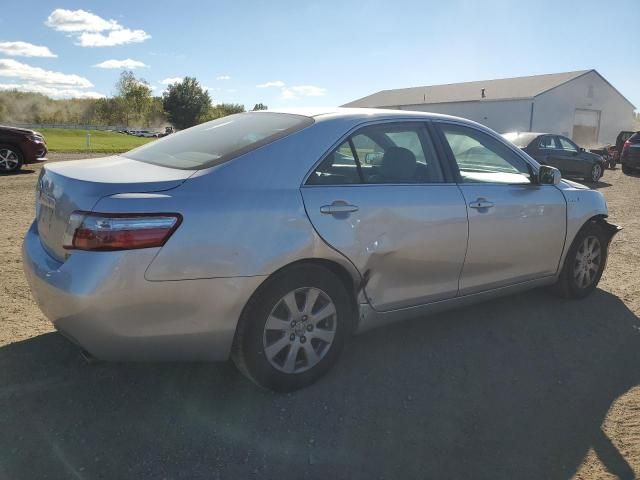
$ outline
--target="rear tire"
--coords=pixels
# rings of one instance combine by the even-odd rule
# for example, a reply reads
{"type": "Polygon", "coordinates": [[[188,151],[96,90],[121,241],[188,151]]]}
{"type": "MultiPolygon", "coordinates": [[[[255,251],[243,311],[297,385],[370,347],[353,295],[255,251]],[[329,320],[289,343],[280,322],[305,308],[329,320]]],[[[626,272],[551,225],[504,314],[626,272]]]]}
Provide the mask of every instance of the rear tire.
{"type": "Polygon", "coordinates": [[[597,286],[605,267],[608,251],[608,238],[599,225],[594,222],[588,222],[577,234],[566,256],[561,273],[553,289],[560,296],[566,298],[583,298],[589,295],[597,286]]]}
{"type": "Polygon", "coordinates": [[[0,173],[12,173],[18,170],[22,167],[23,163],[23,155],[21,151],[17,148],[11,145],[0,145],[0,173]]]}
{"type": "Polygon", "coordinates": [[[623,163],[622,165],[622,171],[623,173],[628,175],[631,174],[631,169],[625,165],[623,163]]]}
{"type": "Polygon", "coordinates": [[[309,264],[292,266],[277,273],[258,289],[246,305],[239,321],[232,351],[232,359],[240,371],[256,384],[264,388],[282,392],[293,391],[307,386],[317,381],[336,363],[351,329],[354,314],[349,294],[340,278],[322,266],[309,264]]]}

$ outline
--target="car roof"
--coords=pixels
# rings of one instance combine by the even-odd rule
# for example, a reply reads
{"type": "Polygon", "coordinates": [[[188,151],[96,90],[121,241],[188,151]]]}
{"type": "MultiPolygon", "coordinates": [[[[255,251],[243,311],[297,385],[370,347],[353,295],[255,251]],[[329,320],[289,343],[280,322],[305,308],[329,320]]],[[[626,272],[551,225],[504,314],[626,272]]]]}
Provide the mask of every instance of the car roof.
{"type": "Polygon", "coordinates": [[[475,123],[469,120],[447,115],[428,112],[401,110],[366,108],[325,107],[324,107],[314,108],[271,109],[260,112],[271,113],[281,113],[301,115],[311,117],[318,121],[340,118],[350,120],[370,119],[374,118],[378,119],[385,118],[403,118],[414,117],[417,119],[450,119],[463,120],[466,122],[475,123]]]}

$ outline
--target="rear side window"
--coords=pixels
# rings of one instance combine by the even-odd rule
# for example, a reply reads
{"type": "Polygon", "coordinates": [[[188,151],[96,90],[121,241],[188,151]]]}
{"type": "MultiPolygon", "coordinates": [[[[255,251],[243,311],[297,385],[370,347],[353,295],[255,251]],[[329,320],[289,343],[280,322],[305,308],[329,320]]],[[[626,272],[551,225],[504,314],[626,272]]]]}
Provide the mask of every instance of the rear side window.
{"type": "Polygon", "coordinates": [[[307,181],[307,185],[335,185],[365,183],[370,184],[405,184],[438,183],[444,181],[444,177],[431,142],[424,125],[417,123],[386,123],[362,128],[350,137],[327,156],[310,176],[307,181]]]}
{"type": "Polygon", "coordinates": [[[196,170],[210,167],[219,164],[302,129],[312,124],[314,119],[305,116],[288,114],[263,112],[257,113],[248,112],[229,116],[201,124],[150,143],[122,155],[128,158],[157,165],[179,169],[196,170]]]}
{"type": "Polygon", "coordinates": [[[629,137],[628,141],[632,144],[636,144],[640,143],[640,133],[636,133],[629,137]]]}
{"type": "Polygon", "coordinates": [[[540,150],[541,149],[559,149],[556,138],[553,136],[547,135],[549,136],[545,136],[541,137],[539,145],[540,150]]]}

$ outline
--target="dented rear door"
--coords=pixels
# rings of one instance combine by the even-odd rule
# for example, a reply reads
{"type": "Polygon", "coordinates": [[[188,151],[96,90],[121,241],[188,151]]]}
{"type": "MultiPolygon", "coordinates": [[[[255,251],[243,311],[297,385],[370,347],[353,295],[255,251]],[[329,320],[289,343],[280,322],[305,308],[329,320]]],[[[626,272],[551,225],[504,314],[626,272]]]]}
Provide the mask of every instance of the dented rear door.
{"type": "Polygon", "coordinates": [[[424,185],[376,185],[306,186],[301,189],[309,218],[320,235],[327,243],[350,259],[365,279],[365,292],[373,308],[382,311],[413,306],[454,297],[458,294],[458,283],[466,252],[468,231],[466,205],[460,191],[454,183],[424,185]]]}

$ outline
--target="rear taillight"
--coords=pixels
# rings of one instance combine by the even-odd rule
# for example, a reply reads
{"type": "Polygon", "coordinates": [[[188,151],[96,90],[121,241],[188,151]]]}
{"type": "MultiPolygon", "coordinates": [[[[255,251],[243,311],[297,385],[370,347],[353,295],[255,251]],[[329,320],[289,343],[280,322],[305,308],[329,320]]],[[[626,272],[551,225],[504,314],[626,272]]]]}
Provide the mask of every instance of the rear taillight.
{"type": "Polygon", "coordinates": [[[76,211],[71,215],[65,233],[63,245],[65,249],[100,251],[109,251],[158,247],[163,246],[182,221],[181,215],[174,213],[140,214],[107,214],[76,211]]]}
{"type": "Polygon", "coordinates": [[[624,152],[630,148],[631,142],[628,140],[624,143],[622,151],[624,152]]]}

